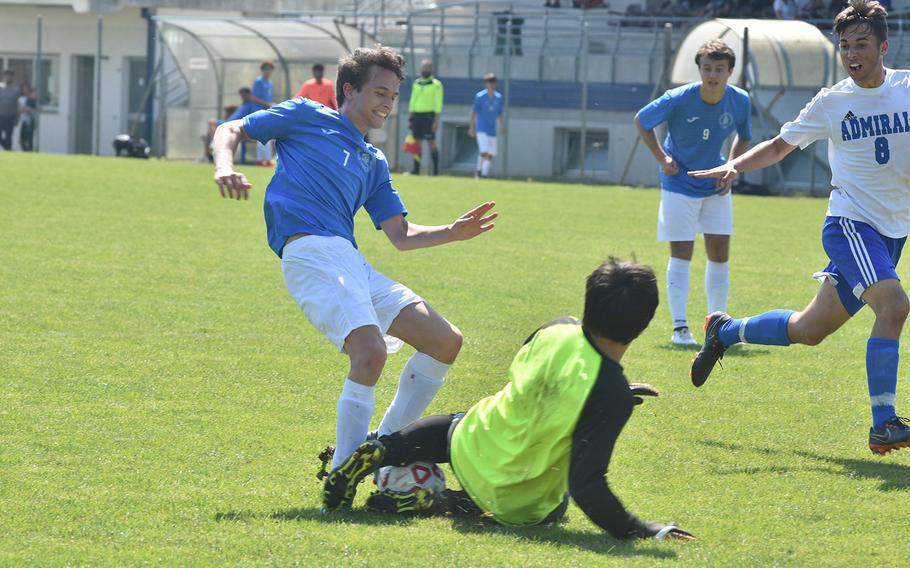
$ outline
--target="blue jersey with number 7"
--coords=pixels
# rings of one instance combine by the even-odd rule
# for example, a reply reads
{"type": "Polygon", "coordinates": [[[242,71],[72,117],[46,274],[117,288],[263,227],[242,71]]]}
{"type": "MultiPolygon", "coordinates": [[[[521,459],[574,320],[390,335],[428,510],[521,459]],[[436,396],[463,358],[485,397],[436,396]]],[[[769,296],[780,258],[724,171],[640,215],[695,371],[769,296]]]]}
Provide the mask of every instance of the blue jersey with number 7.
{"type": "Polygon", "coordinates": [[[699,92],[700,83],[692,83],[668,91],[639,111],[639,120],[643,128],[650,131],[665,121],[668,126],[668,133],[663,146],[666,153],[674,158],[678,166],[678,173],[674,176],[666,176],[660,168],[661,186],[665,190],[694,197],[708,197],[716,192],[716,179],[697,180],[688,176],[687,171],[713,168],[725,162],[725,158],[722,154],[722,146],[729,136],[735,132],[741,139],[750,140],[752,136],[751,125],[751,106],[749,96],[745,91],[729,84],[721,101],[715,104],[709,104],[703,101],[699,92]]]}
{"type": "Polygon", "coordinates": [[[354,216],[361,206],[365,208],[378,230],[381,222],[400,214],[408,214],[399,195],[392,185],[388,164],[383,153],[368,143],[349,118],[319,103],[301,98],[296,98],[246,116],[243,120],[243,128],[250,137],[263,143],[275,139],[278,158],[277,167],[265,193],[264,209],[269,245],[280,258],[286,239],[294,234],[303,232],[315,235],[343,237],[357,247],[354,235],[354,216]]]}

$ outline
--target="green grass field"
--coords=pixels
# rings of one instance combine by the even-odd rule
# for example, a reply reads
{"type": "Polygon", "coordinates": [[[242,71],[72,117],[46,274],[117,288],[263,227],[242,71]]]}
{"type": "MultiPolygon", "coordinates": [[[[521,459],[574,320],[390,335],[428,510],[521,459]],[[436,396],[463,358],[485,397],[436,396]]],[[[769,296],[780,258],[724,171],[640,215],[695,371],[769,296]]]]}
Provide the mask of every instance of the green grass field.
{"type": "MultiPolygon", "coordinates": [[[[663,394],[636,410],[619,442],[608,480],[630,510],[647,520],[676,521],[699,537],[698,542],[617,542],[604,535],[573,505],[568,522],[554,528],[516,530],[442,519],[393,520],[361,511],[365,489],[350,513],[321,515],[316,453],[333,440],[335,406],[347,362],[310,326],[284,289],[277,260],[266,245],[260,202],[269,171],[247,167],[255,188],[248,203],[220,199],[207,166],[126,160],[1,153],[0,161],[0,565],[558,566],[631,565],[727,566],[901,564],[910,558],[904,514],[910,501],[910,450],[875,458],[866,447],[869,413],[863,357],[872,315],[865,311],[818,348],[746,346],[732,350],[704,388],[694,389],[686,378],[691,352],[669,347],[668,314],[661,304],[654,322],[623,360],[629,379],[656,384],[663,394]]],[[[581,313],[584,277],[608,254],[652,264],[662,282],[667,253],[654,239],[659,192],[626,188],[401,176],[397,184],[416,223],[445,223],[482,200],[495,199],[501,216],[494,231],[474,241],[407,253],[398,252],[360,216],[358,243],[377,269],[408,284],[463,330],[466,345],[429,412],[461,411],[502,386],[512,356],[530,331],[557,315],[581,313]]],[[[730,312],[744,315],[779,307],[801,308],[817,290],[810,274],[826,264],[818,238],[826,201],[737,196],[730,312]]],[[[377,390],[376,425],[393,394],[407,351],[392,357],[377,390]]],[[[704,310],[702,250],[693,262],[690,313],[695,326],[704,310]]],[[[897,408],[909,408],[905,362],[897,408]]]]}

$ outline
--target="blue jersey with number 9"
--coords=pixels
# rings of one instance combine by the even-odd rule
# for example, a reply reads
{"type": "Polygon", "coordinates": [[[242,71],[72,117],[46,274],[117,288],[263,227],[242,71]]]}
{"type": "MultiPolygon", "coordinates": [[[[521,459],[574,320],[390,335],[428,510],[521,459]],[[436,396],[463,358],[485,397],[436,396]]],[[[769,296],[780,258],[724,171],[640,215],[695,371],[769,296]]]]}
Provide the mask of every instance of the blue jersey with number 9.
{"type": "Polygon", "coordinates": [[[674,176],[666,176],[661,168],[661,187],[665,190],[694,197],[706,197],[716,193],[716,179],[697,180],[687,175],[688,171],[714,168],[726,161],[721,151],[723,144],[732,133],[737,133],[741,139],[750,140],[752,136],[751,125],[751,106],[748,94],[741,89],[728,85],[723,98],[717,104],[707,104],[701,97],[699,90],[701,83],[693,83],[667,91],[638,112],[638,116],[642,127],[649,131],[666,121],[668,127],[668,133],[663,146],[666,153],[674,158],[678,166],[678,173],[674,176]]]}
{"type": "Polygon", "coordinates": [[[382,222],[396,215],[407,213],[398,193],[392,186],[388,164],[383,153],[368,143],[349,118],[319,103],[301,98],[296,98],[246,116],[243,120],[243,128],[250,137],[263,143],[275,139],[278,157],[276,171],[266,190],[264,204],[269,246],[280,258],[286,238],[301,232],[324,236],[337,236],[347,239],[356,247],[354,235],[354,216],[363,205],[377,229],[382,222]]]}

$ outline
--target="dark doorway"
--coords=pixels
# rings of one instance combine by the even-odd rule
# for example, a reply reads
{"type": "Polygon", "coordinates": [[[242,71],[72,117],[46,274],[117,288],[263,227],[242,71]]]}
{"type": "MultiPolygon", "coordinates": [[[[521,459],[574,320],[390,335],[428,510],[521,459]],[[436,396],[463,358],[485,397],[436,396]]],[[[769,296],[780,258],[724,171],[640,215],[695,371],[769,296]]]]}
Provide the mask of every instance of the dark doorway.
{"type": "Polygon", "coordinates": [[[74,113],[74,129],[73,152],[80,154],[91,154],[93,150],[94,94],[95,60],[94,56],[75,56],[75,84],[73,105],[74,113]]]}

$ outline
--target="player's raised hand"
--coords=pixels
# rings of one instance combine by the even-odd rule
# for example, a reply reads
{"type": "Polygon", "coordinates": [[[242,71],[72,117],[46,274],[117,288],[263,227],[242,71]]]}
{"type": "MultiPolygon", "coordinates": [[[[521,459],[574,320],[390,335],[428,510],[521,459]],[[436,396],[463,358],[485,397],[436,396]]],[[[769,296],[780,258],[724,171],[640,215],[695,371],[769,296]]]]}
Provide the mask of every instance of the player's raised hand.
{"type": "Polygon", "coordinates": [[[229,197],[233,199],[249,199],[249,194],[248,190],[252,187],[246,178],[244,174],[235,171],[226,167],[225,169],[216,169],[214,180],[221,193],[222,197],[229,197]]]}
{"type": "Polygon", "coordinates": [[[467,240],[475,237],[493,228],[496,224],[491,222],[499,216],[496,212],[488,214],[495,206],[495,202],[490,201],[483,204],[467,212],[458,218],[451,226],[451,231],[453,236],[453,240],[467,240]]]}
{"type": "Polygon", "coordinates": [[[643,383],[630,383],[629,387],[633,397],[633,405],[639,405],[643,403],[642,396],[651,396],[655,397],[659,396],[659,391],[654,386],[643,383]]]}
{"type": "Polygon", "coordinates": [[[677,175],[678,171],[678,166],[673,157],[668,155],[664,157],[664,162],[662,165],[663,170],[665,175],[669,176],[673,176],[677,175]]]}
{"type": "Polygon", "coordinates": [[[724,195],[730,191],[733,182],[739,172],[730,164],[729,163],[707,170],[688,171],[688,175],[694,178],[698,179],[717,178],[716,186],[718,195],[724,195]]]}
{"type": "Polygon", "coordinates": [[[667,524],[652,522],[645,522],[638,536],[641,538],[652,538],[658,540],[663,540],[668,539],[689,541],[696,540],[695,536],[672,523],[667,524]]]}

